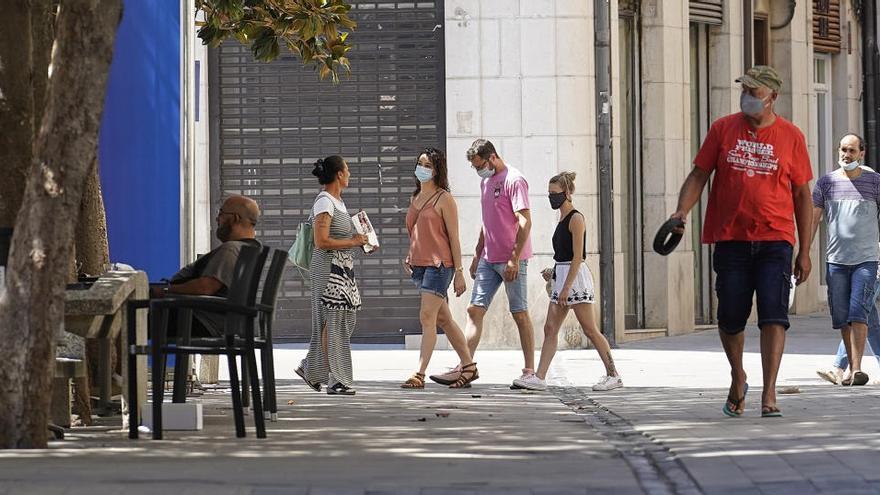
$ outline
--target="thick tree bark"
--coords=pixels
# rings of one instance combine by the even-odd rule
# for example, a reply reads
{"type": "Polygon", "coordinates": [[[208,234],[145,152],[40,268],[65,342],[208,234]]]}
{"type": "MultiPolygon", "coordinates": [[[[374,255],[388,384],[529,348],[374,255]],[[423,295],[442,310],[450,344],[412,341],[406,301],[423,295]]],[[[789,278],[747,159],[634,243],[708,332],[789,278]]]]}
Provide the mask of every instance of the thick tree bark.
{"type": "MultiPolygon", "coordinates": [[[[76,242],[75,253],[81,272],[93,276],[102,275],[109,262],[109,250],[107,233],[106,216],[101,189],[98,164],[97,159],[90,171],[83,193],[80,212],[80,216],[75,235],[76,242]]],[[[100,360],[100,348],[97,340],[86,340],[86,363],[88,372],[87,377],[74,380],[76,392],[74,409],[85,426],[91,425],[91,410],[89,398],[91,388],[98,386],[94,379],[99,376],[98,367],[100,360]]],[[[118,338],[112,344],[113,371],[121,375],[116,365],[119,361],[118,338]]]]}
{"type": "Polygon", "coordinates": [[[65,0],[59,15],[46,108],[28,175],[22,206],[16,219],[8,269],[7,289],[0,301],[0,369],[0,448],[44,448],[47,443],[46,428],[53,370],[56,333],[63,323],[64,292],[67,265],[71,252],[85,184],[96,156],[100,121],[116,29],[121,15],[121,0],[65,0]]]}
{"type": "Polygon", "coordinates": [[[0,227],[13,227],[20,206],[28,169],[33,158],[34,118],[33,80],[31,2],[27,0],[12,0],[0,18],[0,130],[0,177],[0,227]]]}
{"type": "Polygon", "coordinates": [[[96,159],[90,170],[83,194],[80,211],[80,216],[75,235],[76,243],[76,257],[83,273],[95,276],[103,274],[105,268],[109,263],[109,253],[106,218],[100,182],[98,163],[96,159]]]}
{"type": "MultiPolygon", "coordinates": [[[[57,10],[57,0],[30,0],[31,6],[31,38],[33,73],[32,81],[34,109],[34,140],[36,140],[46,103],[48,83],[48,70],[51,59],[54,36],[55,14],[57,10]]],[[[24,181],[22,181],[22,191],[24,187],[24,181]]]]}

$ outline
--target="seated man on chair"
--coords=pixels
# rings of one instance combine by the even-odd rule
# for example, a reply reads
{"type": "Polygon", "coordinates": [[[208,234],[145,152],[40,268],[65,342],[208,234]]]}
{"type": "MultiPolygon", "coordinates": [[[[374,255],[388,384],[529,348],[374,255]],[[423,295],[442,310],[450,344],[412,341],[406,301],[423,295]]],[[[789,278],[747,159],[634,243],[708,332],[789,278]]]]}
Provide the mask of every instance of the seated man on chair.
{"type": "MultiPolygon", "coordinates": [[[[223,244],[181,269],[164,285],[151,287],[151,297],[156,298],[172,295],[200,295],[225,296],[233,277],[234,270],[241,248],[246,245],[261,246],[255,238],[255,227],[259,220],[260,212],[258,205],[254,200],[245,196],[231,196],[224,202],[216,217],[217,225],[216,236],[223,244]]],[[[197,337],[218,336],[222,334],[225,315],[203,311],[194,311],[192,335],[197,337]]],[[[176,317],[172,315],[169,321],[169,335],[175,335],[176,317]]]]}

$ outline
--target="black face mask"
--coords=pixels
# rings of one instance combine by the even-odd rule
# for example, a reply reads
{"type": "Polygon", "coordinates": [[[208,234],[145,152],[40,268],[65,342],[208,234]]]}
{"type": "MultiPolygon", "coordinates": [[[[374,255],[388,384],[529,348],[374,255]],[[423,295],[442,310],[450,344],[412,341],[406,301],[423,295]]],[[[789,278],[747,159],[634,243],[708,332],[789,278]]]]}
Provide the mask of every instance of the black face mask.
{"type": "Polygon", "coordinates": [[[552,209],[556,210],[560,208],[564,203],[567,199],[567,194],[563,192],[558,193],[549,193],[548,196],[550,203],[552,209]]]}

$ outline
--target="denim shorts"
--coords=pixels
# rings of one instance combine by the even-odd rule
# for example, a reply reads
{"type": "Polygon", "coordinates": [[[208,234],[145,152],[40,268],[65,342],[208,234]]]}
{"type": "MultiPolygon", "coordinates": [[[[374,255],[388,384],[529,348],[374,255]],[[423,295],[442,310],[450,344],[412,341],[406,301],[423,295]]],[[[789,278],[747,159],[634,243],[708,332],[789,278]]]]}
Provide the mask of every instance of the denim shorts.
{"type": "Polygon", "coordinates": [[[718,323],[721,330],[728,334],[736,334],[743,331],[751,313],[753,296],[756,296],[759,329],[768,324],[782,325],[785,329],[789,328],[788,310],[789,294],[791,289],[792,245],[785,241],[724,241],[715,244],[713,264],[716,275],[716,292],[718,300],[718,323]]]}
{"type": "Polygon", "coordinates": [[[827,279],[828,301],[832,319],[832,328],[840,329],[853,322],[866,323],[874,301],[876,277],[879,263],[872,261],[854,265],[846,265],[827,263],[827,279]]]}
{"type": "Polygon", "coordinates": [[[447,292],[455,273],[454,268],[442,266],[437,267],[433,266],[424,267],[412,266],[412,279],[415,285],[424,293],[431,293],[448,300],[447,292]]]}
{"type": "Polygon", "coordinates": [[[470,305],[488,308],[501,284],[504,283],[508,299],[510,313],[516,313],[528,311],[527,292],[527,260],[521,260],[519,266],[519,274],[513,282],[504,282],[503,275],[507,263],[490,263],[481,257],[478,266],[470,305]]]}

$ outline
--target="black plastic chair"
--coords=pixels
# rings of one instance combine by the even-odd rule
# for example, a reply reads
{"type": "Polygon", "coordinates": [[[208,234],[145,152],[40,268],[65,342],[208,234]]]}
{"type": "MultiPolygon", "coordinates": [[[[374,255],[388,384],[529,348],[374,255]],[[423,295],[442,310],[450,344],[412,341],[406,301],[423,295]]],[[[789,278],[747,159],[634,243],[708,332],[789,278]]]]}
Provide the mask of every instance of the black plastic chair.
{"type": "MultiPolygon", "coordinates": [[[[269,251],[269,247],[243,246],[234,270],[233,280],[225,298],[213,296],[176,296],[148,301],[138,301],[129,305],[129,341],[134,342],[134,312],[138,309],[149,308],[149,317],[152,342],[149,347],[132,345],[128,347],[132,362],[137,354],[151,353],[153,361],[152,383],[153,417],[153,439],[162,439],[162,404],[164,396],[164,379],[167,354],[174,354],[179,358],[195,354],[214,354],[227,356],[236,432],[237,437],[245,437],[244,414],[236,358],[241,355],[243,368],[248,369],[251,379],[253,401],[255,405],[254,418],[258,438],[265,438],[265,421],[256,369],[254,319],[260,313],[255,306],[257,288],[262,269],[269,251]],[[193,309],[225,314],[225,326],[222,337],[190,339],[193,309]],[[178,310],[178,334],[174,345],[169,345],[167,335],[170,310],[178,310]]],[[[129,438],[138,438],[137,404],[133,403],[129,409],[130,419],[129,438]]],[[[129,396],[136,402],[137,378],[134,366],[129,366],[129,396]]],[[[175,397],[177,402],[185,401],[185,391],[175,383],[175,397]]]]}
{"type": "Polygon", "coordinates": [[[260,301],[257,305],[259,312],[259,333],[256,343],[261,352],[261,357],[264,387],[264,402],[263,409],[268,412],[271,421],[277,421],[277,411],[276,388],[274,370],[274,357],[272,328],[276,306],[277,298],[288,257],[287,252],[280,250],[274,250],[262,289],[260,301]]]}

